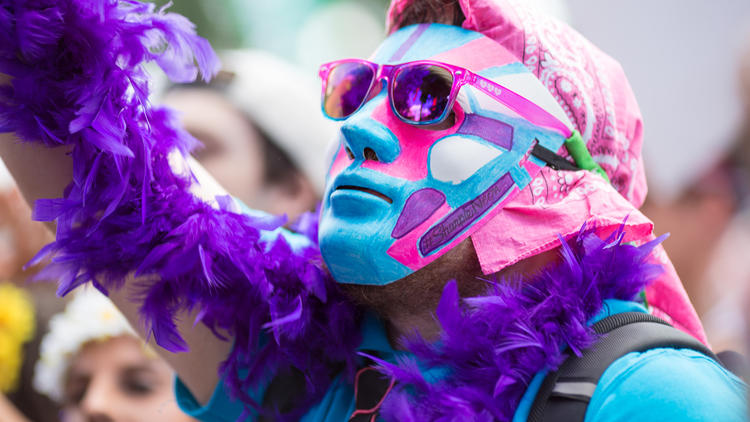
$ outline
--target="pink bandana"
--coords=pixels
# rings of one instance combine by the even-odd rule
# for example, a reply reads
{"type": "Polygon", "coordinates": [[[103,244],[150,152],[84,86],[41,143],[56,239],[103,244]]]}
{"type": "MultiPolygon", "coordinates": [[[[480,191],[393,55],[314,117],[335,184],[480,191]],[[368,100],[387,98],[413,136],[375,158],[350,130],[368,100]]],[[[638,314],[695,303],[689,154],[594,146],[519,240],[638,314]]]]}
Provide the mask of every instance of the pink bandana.
{"type": "MultiPolygon", "coordinates": [[[[652,239],[653,223],[636,209],[643,203],[647,189],[641,153],[643,135],[641,114],[629,84],[619,63],[602,52],[570,27],[550,17],[529,10],[519,0],[458,0],[466,18],[463,27],[484,34],[504,46],[534,73],[560,104],[582,135],[595,160],[603,167],[612,181],[611,186],[590,172],[556,171],[547,167],[515,198],[506,207],[471,236],[484,274],[491,274],[526,258],[559,246],[558,234],[570,238],[586,221],[597,224],[602,232],[610,232],[627,220],[629,241],[640,242],[652,239]]],[[[655,258],[664,265],[665,271],[661,278],[647,288],[646,294],[653,313],[668,320],[705,343],[705,333],[685,291],[663,249],[659,246],[655,258]]],[[[394,28],[394,18],[413,0],[393,0],[387,17],[389,32],[394,28]]]]}

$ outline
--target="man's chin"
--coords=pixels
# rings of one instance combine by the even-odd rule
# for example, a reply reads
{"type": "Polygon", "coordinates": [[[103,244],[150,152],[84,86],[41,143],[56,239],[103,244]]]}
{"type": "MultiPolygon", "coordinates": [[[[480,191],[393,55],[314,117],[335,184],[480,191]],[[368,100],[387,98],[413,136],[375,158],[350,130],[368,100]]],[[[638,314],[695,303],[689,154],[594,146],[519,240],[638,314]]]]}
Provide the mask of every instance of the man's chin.
{"type": "Polygon", "coordinates": [[[426,312],[434,312],[442,296],[443,289],[448,281],[457,280],[462,297],[476,296],[484,294],[488,287],[487,283],[481,279],[482,274],[471,240],[467,238],[453,249],[430,264],[420,270],[391,283],[383,285],[366,285],[341,283],[342,290],[357,304],[372,310],[385,319],[398,315],[411,314],[420,314],[426,312]]]}

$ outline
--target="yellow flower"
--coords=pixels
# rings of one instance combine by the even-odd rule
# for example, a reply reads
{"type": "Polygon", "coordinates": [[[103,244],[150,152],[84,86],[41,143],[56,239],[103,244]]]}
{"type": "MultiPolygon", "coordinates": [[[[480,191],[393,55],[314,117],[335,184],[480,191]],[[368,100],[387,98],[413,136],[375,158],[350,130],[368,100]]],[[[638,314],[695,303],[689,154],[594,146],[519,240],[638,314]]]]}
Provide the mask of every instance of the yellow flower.
{"type": "Polygon", "coordinates": [[[0,332],[0,392],[10,392],[17,386],[18,378],[22,362],[22,349],[21,344],[7,335],[0,332]]]}
{"type": "Polygon", "coordinates": [[[23,344],[32,338],[34,331],[34,312],[32,303],[27,293],[23,290],[9,283],[0,283],[0,392],[7,392],[15,388],[22,361],[23,344]]]}

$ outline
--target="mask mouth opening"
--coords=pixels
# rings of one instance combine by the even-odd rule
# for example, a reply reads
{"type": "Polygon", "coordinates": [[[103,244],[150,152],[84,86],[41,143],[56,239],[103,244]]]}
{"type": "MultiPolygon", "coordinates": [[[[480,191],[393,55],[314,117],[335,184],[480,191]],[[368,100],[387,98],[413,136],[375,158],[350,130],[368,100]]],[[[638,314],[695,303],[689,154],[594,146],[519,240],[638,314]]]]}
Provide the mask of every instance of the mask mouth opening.
{"type": "Polygon", "coordinates": [[[375,196],[385,201],[392,205],[393,201],[391,198],[384,194],[375,190],[368,188],[352,185],[341,185],[336,188],[336,190],[352,190],[364,192],[375,196]]]}

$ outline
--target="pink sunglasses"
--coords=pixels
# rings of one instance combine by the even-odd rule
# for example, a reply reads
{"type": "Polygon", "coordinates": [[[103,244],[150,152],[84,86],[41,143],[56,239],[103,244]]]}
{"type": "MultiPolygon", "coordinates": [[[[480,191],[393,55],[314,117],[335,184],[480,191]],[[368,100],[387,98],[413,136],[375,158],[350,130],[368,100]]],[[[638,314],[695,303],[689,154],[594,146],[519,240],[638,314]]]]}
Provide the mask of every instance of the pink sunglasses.
{"type": "Polygon", "coordinates": [[[413,125],[428,125],[442,122],[448,115],[462,86],[467,84],[476,88],[503,104],[533,124],[556,131],[566,138],[565,145],[575,164],[571,163],[561,156],[535,143],[530,153],[553,168],[573,171],[583,169],[593,171],[609,182],[607,174],[593,159],[580,133],[568,127],[565,123],[531,101],[499,84],[461,67],[429,60],[414,61],[393,65],[383,65],[359,59],[344,59],[323,64],[319,72],[322,82],[322,108],[325,115],[334,120],[346,119],[362,107],[369,100],[379,80],[386,79],[391,109],[400,120],[413,125]]]}
{"type": "Polygon", "coordinates": [[[333,120],[342,120],[352,115],[366,103],[378,82],[385,78],[388,88],[388,94],[392,111],[404,122],[415,125],[428,125],[442,122],[448,115],[462,86],[467,84],[480,90],[517,113],[535,125],[555,130],[568,139],[572,134],[572,130],[561,121],[531,101],[501,85],[461,67],[435,61],[423,60],[391,65],[383,65],[359,59],[344,59],[323,64],[320,68],[319,74],[322,80],[322,108],[325,115],[333,120]]]}

